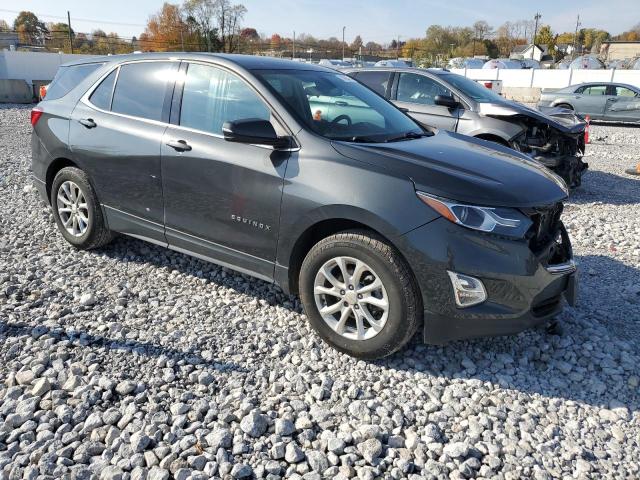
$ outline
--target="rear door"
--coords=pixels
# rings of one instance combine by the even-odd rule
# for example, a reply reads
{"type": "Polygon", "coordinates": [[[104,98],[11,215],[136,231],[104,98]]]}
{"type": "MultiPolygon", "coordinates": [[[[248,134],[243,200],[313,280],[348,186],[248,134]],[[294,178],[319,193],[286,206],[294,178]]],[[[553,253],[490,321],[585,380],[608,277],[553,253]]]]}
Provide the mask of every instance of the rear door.
{"type": "Polygon", "coordinates": [[[435,104],[435,96],[440,95],[454,95],[447,87],[431,77],[417,73],[407,72],[400,72],[397,76],[391,97],[396,105],[401,108],[407,109],[409,114],[417,121],[423,125],[455,132],[461,108],[449,108],[435,104]]]}
{"type": "Polygon", "coordinates": [[[89,175],[105,210],[109,227],[114,230],[164,243],[163,218],[163,204],[160,161],[160,145],[167,126],[172,89],[179,62],[169,61],[141,61],[120,65],[103,78],[96,87],[90,90],[77,105],[71,116],[70,129],[70,145],[75,159],[89,175]]]}
{"type": "Polygon", "coordinates": [[[171,123],[162,140],[162,178],[165,208],[166,237],[170,247],[180,251],[186,251],[265,279],[273,279],[284,173],[290,152],[277,151],[270,147],[229,142],[221,135],[224,122],[252,118],[270,120],[280,135],[287,134],[274,117],[269,106],[247,82],[235,73],[215,65],[190,62],[184,64],[186,72],[176,86],[171,112],[171,123]]]}
{"type": "Polygon", "coordinates": [[[640,122],[640,94],[637,92],[627,87],[619,85],[611,85],[607,100],[604,118],[607,120],[634,122],[640,122]]]}

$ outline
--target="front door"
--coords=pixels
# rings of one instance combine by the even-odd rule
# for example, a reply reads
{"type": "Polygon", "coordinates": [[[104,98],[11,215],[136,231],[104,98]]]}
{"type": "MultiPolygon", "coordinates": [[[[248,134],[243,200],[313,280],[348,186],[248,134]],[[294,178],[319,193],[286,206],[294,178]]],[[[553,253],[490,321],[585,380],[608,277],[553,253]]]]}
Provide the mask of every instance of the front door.
{"type": "Polygon", "coordinates": [[[605,107],[608,98],[607,85],[602,84],[600,85],[587,85],[576,91],[576,97],[574,101],[576,112],[582,115],[588,115],[593,119],[602,119],[604,115],[605,107]]]}
{"type": "Polygon", "coordinates": [[[454,95],[451,91],[443,85],[430,77],[416,73],[400,72],[395,90],[394,102],[398,107],[407,109],[409,114],[417,121],[423,125],[451,131],[456,131],[459,116],[461,111],[460,107],[450,108],[435,104],[435,96],[440,95],[454,95]]]}
{"type": "Polygon", "coordinates": [[[162,140],[162,177],[164,198],[166,234],[169,245],[176,250],[189,252],[265,279],[272,279],[275,259],[283,179],[289,152],[277,151],[270,147],[227,142],[222,136],[223,122],[251,118],[269,119],[280,134],[284,133],[273,118],[269,107],[251,87],[236,75],[222,68],[208,64],[189,63],[182,84],[176,85],[171,122],[162,140]]]}
{"type": "Polygon", "coordinates": [[[606,105],[604,119],[615,121],[640,122],[640,94],[627,87],[618,85],[612,85],[609,87],[611,90],[606,105]]]}
{"type": "Polygon", "coordinates": [[[90,176],[106,214],[109,227],[113,230],[164,243],[162,184],[160,176],[160,147],[168,120],[168,105],[178,62],[158,61],[143,61],[121,65],[114,70],[85,98],[78,103],[71,115],[69,137],[70,144],[75,160],[90,176]]]}

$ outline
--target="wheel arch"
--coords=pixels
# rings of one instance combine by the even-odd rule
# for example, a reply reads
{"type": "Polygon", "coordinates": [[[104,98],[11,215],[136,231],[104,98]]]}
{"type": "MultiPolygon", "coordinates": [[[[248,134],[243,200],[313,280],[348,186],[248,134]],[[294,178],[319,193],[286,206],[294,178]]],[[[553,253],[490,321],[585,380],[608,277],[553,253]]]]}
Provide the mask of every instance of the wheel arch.
{"type": "Polygon", "coordinates": [[[406,261],[407,261],[397,244],[392,240],[393,236],[379,228],[351,218],[338,217],[320,220],[306,227],[297,238],[287,255],[288,261],[288,267],[285,275],[277,275],[279,282],[287,291],[292,294],[298,294],[298,278],[301,266],[307,254],[315,244],[325,238],[338,233],[349,230],[359,230],[368,232],[380,238],[395,248],[399,255],[406,261]]]}
{"type": "Polygon", "coordinates": [[[80,168],[76,163],[69,159],[64,157],[59,157],[52,161],[48,167],[46,171],[46,175],[45,180],[46,184],[47,200],[50,204],[51,194],[51,188],[55,177],[58,172],[64,168],[69,167],[73,167],[80,168]]]}

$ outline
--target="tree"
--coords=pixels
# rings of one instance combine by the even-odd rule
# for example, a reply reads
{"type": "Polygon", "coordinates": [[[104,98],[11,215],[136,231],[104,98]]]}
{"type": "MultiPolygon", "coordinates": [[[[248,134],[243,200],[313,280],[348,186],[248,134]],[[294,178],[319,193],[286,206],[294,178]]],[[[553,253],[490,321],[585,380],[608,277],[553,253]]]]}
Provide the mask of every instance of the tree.
{"type": "Polygon", "coordinates": [[[152,51],[192,50],[197,44],[198,39],[184,20],[181,12],[178,6],[170,3],[164,3],[160,11],[155,14],[150,16],[144,33],[144,40],[141,35],[140,48],[147,51],[154,50],[152,51]]]}
{"type": "Polygon", "coordinates": [[[214,27],[216,16],[216,3],[212,0],[186,0],[183,7],[188,16],[188,22],[193,25],[198,31],[200,36],[204,41],[208,52],[212,52],[213,41],[216,35],[216,31],[214,27]]]}
{"type": "Polygon", "coordinates": [[[360,35],[357,35],[351,44],[350,47],[351,50],[356,53],[359,52],[359,51],[363,44],[363,41],[360,35]]]}
{"type": "Polygon", "coordinates": [[[365,49],[369,55],[371,55],[382,50],[382,46],[376,42],[370,41],[366,43],[365,48],[365,49]]]}
{"type": "Polygon", "coordinates": [[[16,18],[13,25],[14,30],[18,32],[19,42],[26,44],[42,44],[47,33],[47,29],[43,22],[42,23],[34,13],[27,11],[21,11],[16,18]]]}
{"type": "Polygon", "coordinates": [[[240,37],[245,40],[254,41],[260,40],[260,36],[255,28],[245,28],[240,31],[240,37]]]}
{"type": "Polygon", "coordinates": [[[282,42],[282,38],[279,34],[275,33],[271,36],[270,43],[270,48],[273,50],[279,50],[280,47],[282,42]]]}
{"type": "Polygon", "coordinates": [[[473,25],[474,34],[475,38],[482,40],[489,36],[493,29],[485,20],[479,20],[481,21],[476,21],[473,25]]]}
{"type": "Polygon", "coordinates": [[[546,45],[549,55],[555,55],[556,51],[556,42],[555,37],[549,25],[543,25],[538,32],[534,40],[534,43],[540,45],[546,45]]]}
{"type": "MultiPolygon", "coordinates": [[[[62,50],[65,52],[70,52],[69,28],[67,23],[49,23],[47,26],[48,33],[46,43],[47,49],[62,50]]],[[[71,33],[71,37],[72,39],[75,35],[72,28],[71,33]]]]}
{"type": "Polygon", "coordinates": [[[6,32],[10,31],[10,28],[8,24],[5,20],[1,19],[0,20],[0,32],[6,32]]]}

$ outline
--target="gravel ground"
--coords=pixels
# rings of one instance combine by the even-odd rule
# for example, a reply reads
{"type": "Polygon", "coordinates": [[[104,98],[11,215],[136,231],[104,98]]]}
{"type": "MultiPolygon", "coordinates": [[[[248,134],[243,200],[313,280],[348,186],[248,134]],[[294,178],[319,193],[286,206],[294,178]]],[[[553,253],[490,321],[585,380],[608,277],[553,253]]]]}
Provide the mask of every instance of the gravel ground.
{"type": "Polygon", "coordinates": [[[565,333],[554,337],[539,329],[508,337],[454,343],[442,349],[413,342],[408,349],[380,362],[357,361],[326,347],[308,326],[297,298],[289,298],[274,286],[192,258],[125,237],[100,251],[80,252],[66,244],[56,230],[52,217],[30,185],[29,108],[4,106],[0,116],[0,478],[198,479],[203,478],[479,478],[638,478],[640,438],[640,180],[622,172],[640,160],[640,127],[593,126],[588,155],[591,166],[583,185],[567,205],[565,217],[581,267],[581,305],[560,315],[565,333]]]}

